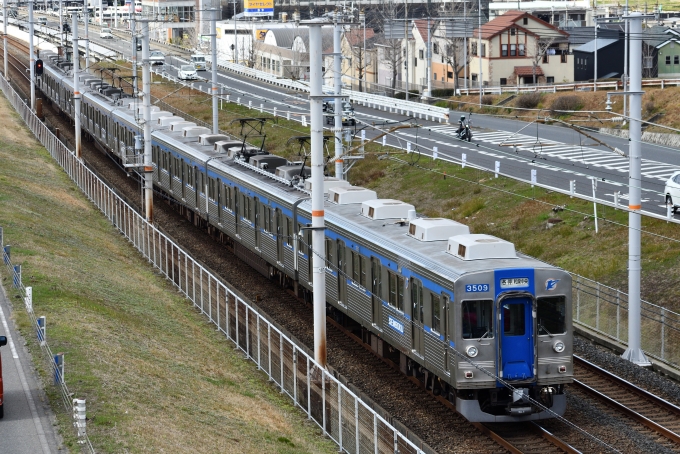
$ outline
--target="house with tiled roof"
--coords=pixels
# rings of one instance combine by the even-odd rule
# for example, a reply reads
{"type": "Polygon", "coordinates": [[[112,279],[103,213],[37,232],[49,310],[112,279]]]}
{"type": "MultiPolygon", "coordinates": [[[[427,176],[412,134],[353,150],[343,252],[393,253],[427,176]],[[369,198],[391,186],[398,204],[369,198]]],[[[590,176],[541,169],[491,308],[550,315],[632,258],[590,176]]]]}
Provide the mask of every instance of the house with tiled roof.
{"type": "Polygon", "coordinates": [[[375,91],[373,86],[377,81],[378,65],[375,45],[379,38],[372,28],[351,28],[343,33],[341,41],[341,51],[343,55],[342,66],[342,84],[355,90],[366,91],[375,91]]]}
{"type": "Polygon", "coordinates": [[[570,51],[568,33],[526,12],[512,10],[490,21],[473,31],[473,36],[469,43],[470,60],[468,73],[471,81],[471,86],[477,86],[480,79],[485,86],[512,85],[525,85],[534,83],[547,83],[572,82],[574,77],[573,56],[570,51]],[[479,49],[479,38],[481,38],[481,48],[479,49]],[[480,76],[480,61],[482,75],[480,76]]]}

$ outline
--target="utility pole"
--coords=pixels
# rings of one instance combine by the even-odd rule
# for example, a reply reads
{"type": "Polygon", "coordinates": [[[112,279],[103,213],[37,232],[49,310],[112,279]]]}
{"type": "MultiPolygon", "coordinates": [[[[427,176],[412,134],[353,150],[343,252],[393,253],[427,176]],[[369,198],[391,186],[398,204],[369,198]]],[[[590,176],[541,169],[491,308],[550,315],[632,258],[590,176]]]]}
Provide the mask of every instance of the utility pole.
{"type": "Polygon", "coordinates": [[[482,103],[482,84],[483,78],[482,55],[481,20],[482,15],[481,4],[481,0],[478,0],[478,48],[477,52],[479,61],[479,76],[478,80],[479,88],[479,106],[481,109],[482,103]]]}
{"type": "MultiPolygon", "coordinates": [[[[60,32],[60,43],[62,51],[62,54],[64,51],[64,23],[63,18],[64,20],[63,7],[63,0],[59,0],[59,10],[60,32]]],[[[5,21],[7,16],[5,14],[5,21]]],[[[6,3],[7,0],[5,0],[6,3]]]]}
{"type": "Polygon", "coordinates": [[[142,53],[143,113],[144,135],[144,182],[145,204],[145,213],[147,222],[153,223],[153,173],[152,150],[151,127],[151,94],[149,50],[149,25],[150,21],[142,21],[142,53]]]}
{"type": "MultiPolygon", "coordinates": [[[[623,91],[626,92],[628,87],[628,62],[629,30],[629,21],[625,19],[625,29],[624,52],[624,60],[623,81],[623,91]]],[[[623,112],[624,120],[627,116],[627,96],[623,96],[623,112]]],[[[624,12],[624,17],[628,15],[628,0],[626,0],[624,12]]]]}
{"type": "Polygon", "coordinates": [[[336,8],[334,16],[334,38],[333,47],[334,91],[335,97],[334,104],[335,148],[334,146],[335,156],[335,178],[344,179],[344,162],[341,157],[343,153],[342,128],[342,100],[340,97],[342,93],[342,61],[341,38],[342,26],[340,23],[340,14],[336,8]]]}
{"type": "Polygon", "coordinates": [[[4,27],[3,32],[3,41],[4,71],[4,75],[5,79],[9,80],[8,70],[7,37],[7,28],[8,24],[7,9],[7,4],[8,0],[3,0],[3,23],[4,27]]]}
{"type": "Polygon", "coordinates": [[[597,50],[598,50],[597,44],[598,30],[597,18],[594,18],[594,29],[595,33],[594,46],[594,74],[593,91],[597,91],[598,68],[598,60],[597,56],[598,54],[597,50]]]}
{"type": "Polygon", "coordinates": [[[131,57],[132,61],[132,93],[133,97],[136,97],[138,93],[138,86],[137,79],[138,65],[137,56],[138,58],[137,43],[138,41],[136,29],[136,12],[130,16],[131,41],[132,49],[131,57]]]}
{"type": "Polygon", "coordinates": [[[629,171],[629,253],[628,267],[629,271],[628,308],[628,348],[621,357],[641,366],[650,366],[651,362],[646,357],[641,347],[641,302],[640,291],[641,269],[641,115],[642,91],[641,87],[642,75],[641,69],[642,55],[642,14],[635,12],[626,16],[626,20],[630,22],[628,28],[631,36],[630,43],[630,93],[629,154],[630,158],[629,171]]]}
{"type": "Polygon", "coordinates": [[[404,29],[405,47],[404,70],[406,78],[406,83],[405,100],[408,101],[409,99],[409,70],[408,49],[409,45],[408,36],[408,0],[405,3],[405,18],[404,16],[405,25],[404,29]]]}
{"type": "Polygon", "coordinates": [[[427,90],[423,95],[422,99],[428,99],[431,95],[431,78],[432,72],[431,65],[432,61],[431,52],[431,33],[430,18],[428,15],[427,24],[428,29],[427,40],[427,90]]]}
{"type": "Polygon", "coordinates": [[[324,181],[323,138],[322,85],[323,81],[322,62],[322,45],[321,30],[323,21],[308,21],[310,37],[310,50],[309,54],[310,68],[310,102],[311,134],[312,226],[312,243],[313,287],[314,349],[315,360],[322,368],[326,369],[326,303],[325,280],[326,266],[325,243],[324,208],[324,181]]]}
{"type": "Polygon", "coordinates": [[[88,9],[87,0],[83,0],[83,14],[85,34],[85,70],[89,65],[90,60],[89,55],[89,11],[88,9]]]}
{"type": "Polygon", "coordinates": [[[213,134],[219,134],[218,101],[217,67],[217,43],[216,39],[217,31],[216,33],[217,8],[212,9],[213,16],[211,22],[211,50],[212,66],[211,70],[212,74],[212,104],[213,126],[213,134]]]}
{"type": "Polygon", "coordinates": [[[234,63],[238,65],[238,41],[237,26],[236,17],[237,5],[236,0],[234,0],[234,14],[233,18],[234,24],[234,63]]]}
{"type": "Polygon", "coordinates": [[[35,112],[35,105],[36,101],[35,92],[35,59],[34,46],[33,39],[35,35],[34,32],[34,17],[33,12],[34,4],[33,0],[28,1],[29,39],[29,73],[30,77],[31,107],[31,111],[35,112]]]}
{"type": "Polygon", "coordinates": [[[79,60],[78,37],[78,26],[77,13],[74,11],[72,18],[73,27],[72,32],[72,40],[73,50],[72,57],[74,81],[74,97],[73,95],[75,111],[75,149],[76,158],[80,160],[81,158],[81,126],[80,122],[81,104],[81,95],[79,85],[79,60]]]}

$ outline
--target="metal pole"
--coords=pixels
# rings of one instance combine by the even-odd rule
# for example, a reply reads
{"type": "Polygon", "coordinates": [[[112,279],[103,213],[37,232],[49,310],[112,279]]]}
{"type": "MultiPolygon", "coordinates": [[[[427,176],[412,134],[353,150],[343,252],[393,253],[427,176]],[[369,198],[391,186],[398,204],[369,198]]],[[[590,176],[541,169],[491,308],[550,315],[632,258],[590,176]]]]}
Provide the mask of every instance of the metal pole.
{"type": "Polygon", "coordinates": [[[3,23],[4,27],[3,32],[3,48],[4,70],[4,77],[9,81],[8,69],[7,46],[7,27],[8,23],[7,10],[7,1],[9,0],[4,0],[3,5],[3,23]]]}
{"type": "Polygon", "coordinates": [[[100,0],[99,3],[99,19],[100,19],[99,23],[100,27],[103,27],[103,0],[100,0]]]}
{"type": "Polygon", "coordinates": [[[323,141],[322,84],[323,80],[322,63],[322,48],[321,29],[322,23],[310,23],[310,87],[311,147],[312,161],[311,165],[312,193],[312,230],[313,262],[313,279],[314,349],[315,359],[321,367],[326,368],[326,320],[325,275],[326,261],[324,243],[325,238],[324,227],[324,180],[323,141]]]}
{"type": "Polygon", "coordinates": [[[431,64],[432,66],[431,43],[431,32],[430,19],[428,16],[428,22],[427,51],[427,60],[428,58],[427,65],[428,63],[427,70],[427,90],[426,97],[431,97],[431,85],[432,69],[431,64]]]}
{"type": "Polygon", "coordinates": [[[334,93],[336,97],[334,101],[335,105],[334,117],[335,135],[335,178],[344,179],[344,174],[343,172],[344,164],[341,156],[343,152],[342,131],[342,101],[340,97],[342,89],[341,47],[341,39],[342,27],[340,21],[339,13],[336,11],[335,15],[333,51],[334,53],[334,93]]]}
{"type": "Polygon", "coordinates": [[[118,26],[118,0],[114,0],[114,28],[117,28],[118,26]]]}
{"type": "Polygon", "coordinates": [[[479,0],[478,3],[478,50],[477,50],[479,62],[479,77],[478,81],[479,87],[479,106],[481,109],[482,103],[482,95],[483,97],[482,91],[483,71],[481,53],[482,46],[481,31],[481,18],[482,14],[481,5],[481,0],[479,0]]]}
{"type": "Polygon", "coordinates": [[[35,104],[36,100],[35,95],[35,58],[33,38],[34,36],[34,21],[33,12],[34,4],[33,0],[28,2],[29,38],[29,63],[30,87],[31,97],[30,95],[31,103],[31,110],[35,113],[35,104]]]}
{"type": "Polygon", "coordinates": [[[131,38],[132,52],[132,84],[133,86],[132,91],[133,97],[137,95],[138,91],[137,75],[138,65],[137,56],[138,58],[137,44],[136,21],[136,14],[131,14],[130,25],[132,40],[131,38]]]}
{"type": "Polygon", "coordinates": [[[408,1],[405,4],[405,19],[404,17],[405,25],[405,36],[404,34],[405,42],[405,49],[404,68],[406,79],[406,83],[405,100],[408,101],[409,99],[409,71],[408,48],[409,44],[408,39],[408,1]]]}
{"type": "Polygon", "coordinates": [[[145,208],[146,220],[153,223],[153,174],[152,151],[151,126],[151,107],[149,45],[149,22],[145,20],[142,24],[142,68],[143,90],[144,148],[144,180],[145,208]]]}
{"type": "Polygon", "coordinates": [[[77,14],[75,11],[72,15],[73,29],[72,28],[73,62],[74,90],[73,100],[74,98],[75,118],[75,153],[77,158],[81,160],[81,126],[80,122],[81,102],[81,95],[79,87],[79,60],[78,37],[78,29],[77,14]]]}
{"type": "Polygon", "coordinates": [[[237,32],[236,11],[237,5],[236,0],[234,2],[234,18],[233,16],[234,24],[234,63],[238,65],[238,37],[237,32]]]}
{"type": "MultiPolygon", "coordinates": [[[[629,41],[628,43],[629,29],[629,21],[626,19],[625,24],[624,54],[623,86],[623,91],[626,92],[628,83],[627,84],[628,74],[628,49],[629,41]]],[[[627,111],[627,103],[628,99],[627,95],[623,95],[623,107],[624,125],[626,121],[627,111]]],[[[626,4],[624,12],[624,16],[628,16],[628,0],[626,0],[626,4]]]]}
{"type": "Polygon", "coordinates": [[[84,69],[86,69],[89,65],[90,60],[89,55],[89,13],[88,8],[87,1],[83,1],[83,17],[84,21],[85,39],[85,65],[84,69]]]}
{"type": "Polygon", "coordinates": [[[366,87],[366,70],[367,66],[366,47],[366,16],[364,11],[363,16],[363,52],[362,56],[361,63],[363,67],[361,71],[361,76],[360,83],[363,87],[360,87],[360,91],[364,91],[366,87]]]}
{"type": "MultiPolygon", "coordinates": [[[[218,94],[217,71],[217,47],[216,34],[217,8],[212,8],[213,16],[211,23],[211,37],[212,69],[211,67],[212,75],[212,103],[213,125],[213,133],[218,135],[219,131],[218,104],[218,94]]],[[[207,193],[206,195],[206,201],[207,199],[207,193]]]]}
{"type": "Polygon", "coordinates": [[[641,309],[640,290],[641,268],[641,217],[640,213],[641,205],[641,105],[642,97],[641,84],[642,76],[641,72],[642,40],[642,15],[638,13],[633,13],[626,17],[629,21],[630,43],[630,61],[635,63],[630,65],[630,120],[629,129],[630,133],[629,152],[630,159],[629,190],[629,242],[629,281],[628,348],[621,357],[641,366],[650,366],[651,362],[646,357],[641,347],[641,309]]]}
{"type": "MultiPolygon", "coordinates": [[[[62,50],[63,53],[64,51],[64,33],[63,26],[64,22],[63,21],[64,17],[63,10],[63,1],[59,0],[59,11],[60,33],[60,43],[62,50]]],[[[5,22],[7,21],[7,17],[5,13],[5,22]]],[[[7,0],[5,0],[6,3],[7,0]]]]}
{"type": "Polygon", "coordinates": [[[597,35],[598,27],[597,20],[598,19],[594,18],[594,25],[595,23],[594,30],[595,35],[594,44],[594,75],[593,90],[597,92],[597,81],[598,75],[597,66],[598,62],[597,53],[597,35]]]}
{"type": "MultiPolygon", "coordinates": [[[[464,6],[464,25],[465,29],[464,34],[463,53],[464,63],[464,74],[465,84],[464,88],[467,89],[468,87],[468,77],[467,44],[467,10],[466,8],[467,2],[463,2],[464,6]]],[[[454,73],[454,77],[457,79],[458,75],[454,73]]],[[[456,58],[455,54],[453,58],[456,58]]],[[[455,47],[454,50],[455,53],[455,47]]]]}

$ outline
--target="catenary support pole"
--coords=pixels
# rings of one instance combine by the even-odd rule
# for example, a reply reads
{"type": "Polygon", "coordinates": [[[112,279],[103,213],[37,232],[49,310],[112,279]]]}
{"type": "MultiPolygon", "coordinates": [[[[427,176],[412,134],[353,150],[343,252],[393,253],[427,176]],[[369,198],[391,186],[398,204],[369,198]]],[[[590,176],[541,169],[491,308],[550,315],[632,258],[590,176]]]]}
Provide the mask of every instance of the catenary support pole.
{"type": "Polygon", "coordinates": [[[432,71],[431,38],[431,32],[430,17],[428,17],[427,22],[427,48],[426,52],[427,56],[427,87],[426,91],[423,96],[423,100],[428,98],[431,97],[431,83],[432,71]]]}
{"type": "Polygon", "coordinates": [[[335,153],[335,178],[344,179],[344,162],[341,157],[343,152],[342,131],[342,101],[340,97],[342,93],[342,74],[341,61],[342,57],[341,42],[341,35],[342,29],[340,13],[336,10],[334,16],[333,66],[334,72],[334,93],[336,97],[334,101],[334,121],[335,145],[334,149],[335,153]]]}
{"type": "Polygon", "coordinates": [[[312,223],[313,288],[314,338],[314,351],[315,359],[324,369],[326,366],[326,322],[325,261],[324,200],[323,128],[322,93],[323,74],[322,67],[322,43],[321,32],[322,22],[310,21],[310,50],[309,54],[310,64],[310,101],[311,135],[312,223]]]}
{"type": "Polygon", "coordinates": [[[4,0],[3,3],[3,49],[4,71],[4,77],[9,81],[8,69],[7,46],[7,28],[8,24],[7,9],[7,4],[8,0],[4,0]]]}
{"type": "Polygon", "coordinates": [[[636,63],[630,65],[630,118],[629,131],[630,135],[629,148],[630,169],[629,180],[629,248],[628,331],[628,348],[621,357],[641,366],[650,366],[651,362],[646,357],[641,347],[641,302],[640,291],[641,269],[641,115],[642,92],[641,87],[642,76],[641,72],[642,50],[642,15],[638,13],[633,13],[627,16],[629,23],[629,41],[630,61],[636,63]]]}
{"type": "Polygon", "coordinates": [[[212,65],[211,69],[212,79],[212,91],[211,89],[212,99],[213,134],[219,134],[218,96],[217,69],[218,68],[217,61],[217,39],[216,41],[217,34],[216,30],[217,12],[217,8],[212,8],[211,32],[210,30],[211,38],[211,53],[212,65]]]}
{"type": "Polygon", "coordinates": [[[481,25],[482,17],[481,0],[479,0],[478,5],[478,46],[477,53],[479,61],[479,75],[478,79],[479,95],[479,106],[481,109],[482,103],[482,99],[483,95],[482,91],[483,81],[483,74],[482,51],[482,34],[481,25]]]}
{"type": "MultiPolygon", "coordinates": [[[[629,41],[628,43],[629,31],[629,21],[625,20],[625,27],[624,50],[624,66],[622,79],[623,91],[626,92],[628,84],[628,76],[629,72],[628,67],[628,49],[629,41]]],[[[624,94],[623,99],[623,109],[624,123],[626,122],[627,112],[627,106],[628,96],[624,94]]],[[[626,0],[626,3],[624,11],[624,16],[628,15],[628,0],[626,0]]]]}
{"type": "Polygon", "coordinates": [[[149,50],[149,21],[142,22],[142,61],[143,109],[144,131],[144,186],[145,210],[146,220],[153,223],[153,174],[152,151],[151,128],[151,94],[149,50]]]}
{"type": "Polygon", "coordinates": [[[34,4],[33,0],[28,2],[29,39],[29,64],[30,86],[30,92],[31,111],[35,112],[35,104],[36,100],[35,91],[35,60],[34,41],[33,37],[35,36],[34,31],[34,13],[33,15],[34,4]]]}
{"type": "MultiPolygon", "coordinates": [[[[60,44],[62,51],[63,53],[64,51],[64,26],[63,28],[64,22],[63,0],[59,0],[59,12],[60,34],[60,44]]],[[[5,17],[6,19],[6,14],[5,17]]]]}
{"type": "Polygon", "coordinates": [[[75,112],[75,153],[77,158],[81,159],[82,148],[81,141],[81,95],[79,85],[79,59],[78,36],[78,27],[77,14],[75,11],[72,15],[72,23],[73,27],[72,32],[72,45],[73,52],[72,57],[74,81],[74,97],[73,95],[75,112]]]}
{"type": "Polygon", "coordinates": [[[132,91],[133,97],[136,97],[138,93],[138,57],[137,44],[138,40],[137,35],[136,16],[137,15],[133,13],[130,17],[130,27],[132,39],[131,38],[132,53],[131,51],[132,81],[132,91]]]}
{"type": "Polygon", "coordinates": [[[85,64],[84,69],[87,69],[90,63],[89,46],[89,13],[87,1],[83,1],[83,10],[84,30],[85,34],[84,38],[85,48],[85,64]]]}

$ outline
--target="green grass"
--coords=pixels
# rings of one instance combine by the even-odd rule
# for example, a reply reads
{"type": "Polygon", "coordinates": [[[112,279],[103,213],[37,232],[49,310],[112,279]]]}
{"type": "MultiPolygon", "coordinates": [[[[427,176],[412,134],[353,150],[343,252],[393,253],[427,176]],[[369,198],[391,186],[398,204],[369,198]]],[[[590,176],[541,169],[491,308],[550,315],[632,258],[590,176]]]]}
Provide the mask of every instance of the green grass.
{"type": "MultiPolygon", "coordinates": [[[[75,397],[87,399],[88,433],[98,453],[141,452],[227,452],[332,453],[337,449],[293,407],[252,363],[242,358],[227,340],[162,278],[100,214],[20,125],[5,99],[0,97],[0,119],[8,129],[0,140],[0,220],[6,244],[12,244],[12,262],[22,265],[23,283],[33,288],[33,300],[36,316],[46,315],[48,340],[53,351],[64,353],[67,384],[75,397]]],[[[71,452],[82,452],[73,433],[71,412],[65,410],[37,345],[27,316],[18,304],[12,314],[23,335],[30,340],[28,347],[46,385],[46,391],[56,415],[65,446],[71,452]]],[[[0,273],[11,300],[17,302],[4,266],[0,273]]]]}

